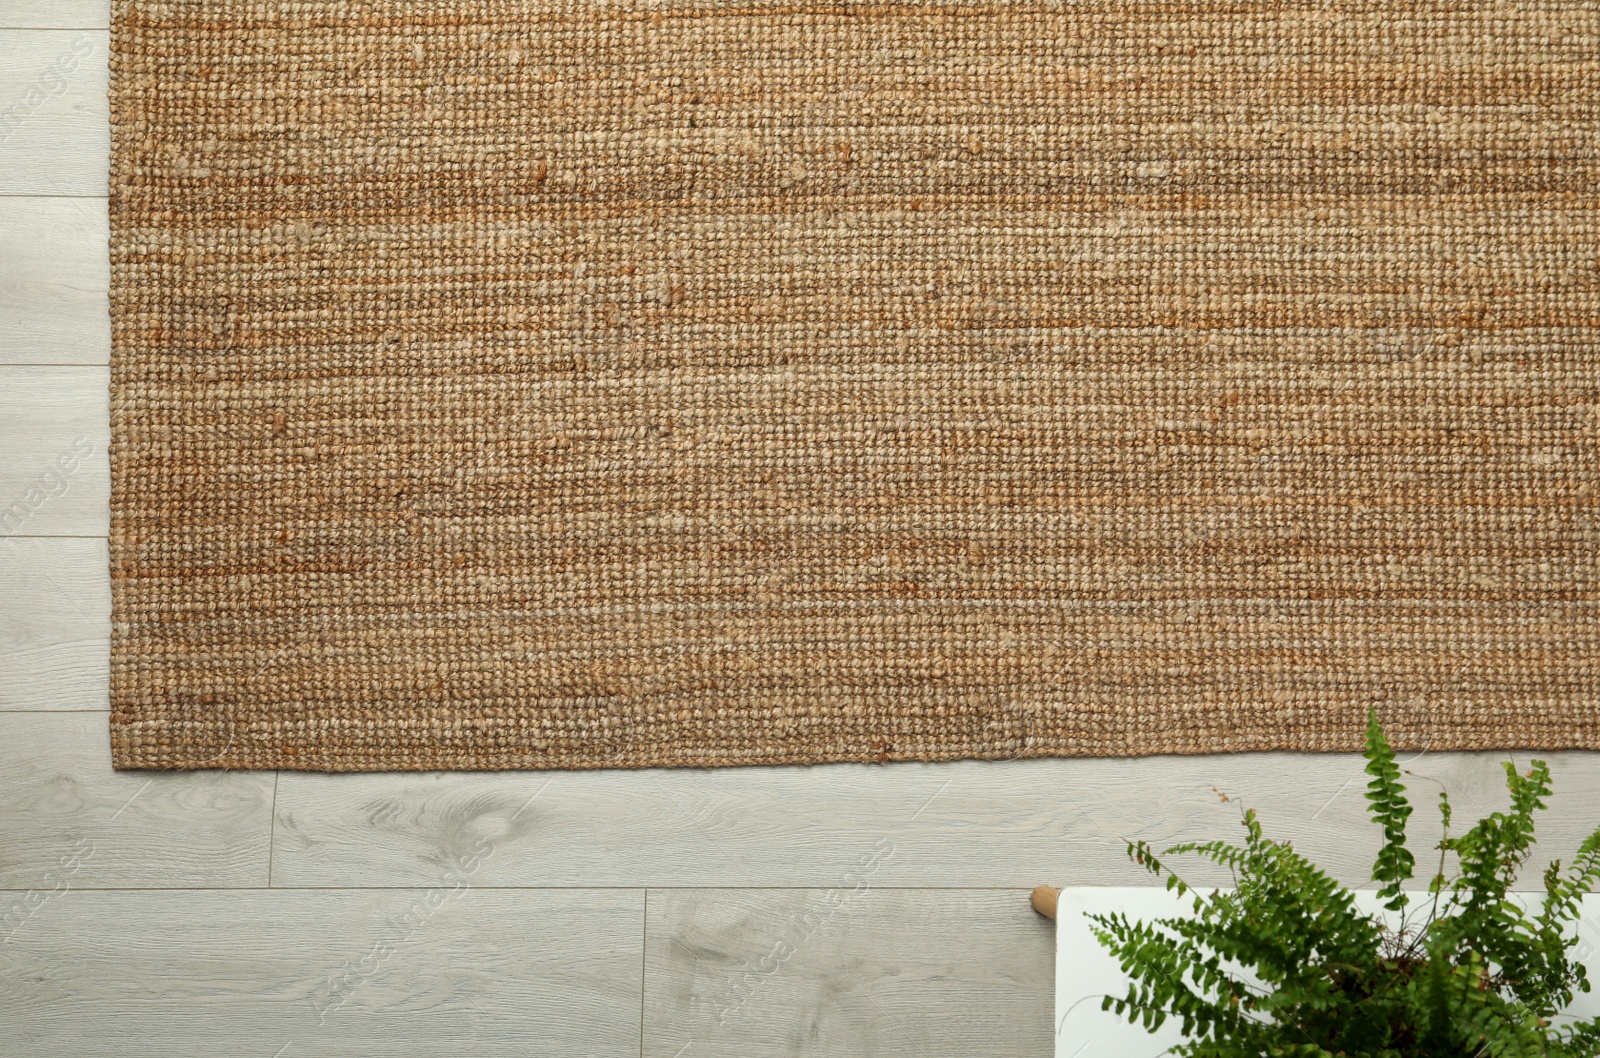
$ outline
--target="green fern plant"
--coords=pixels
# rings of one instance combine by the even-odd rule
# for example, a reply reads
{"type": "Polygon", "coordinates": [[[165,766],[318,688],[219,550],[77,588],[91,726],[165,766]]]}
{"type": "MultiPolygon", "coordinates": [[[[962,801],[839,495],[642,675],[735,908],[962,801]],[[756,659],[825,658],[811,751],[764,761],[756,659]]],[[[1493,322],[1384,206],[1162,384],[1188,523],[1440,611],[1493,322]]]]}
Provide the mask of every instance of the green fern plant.
{"type": "Polygon", "coordinates": [[[1537,760],[1525,775],[1505,764],[1510,810],[1493,813],[1459,836],[1451,836],[1449,797],[1439,795],[1444,832],[1437,871],[1424,896],[1401,888],[1413,875],[1416,860],[1406,846],[1406,826],[1411,813],[1394,755],[1375,714],[1369,713],[1366,737],[1369,813],[1384,833],[1372,874],[1383,906],[1401,915],[1397,926],[1358,910],[1353,894],[1284,842],[1265,837],[1253,809],[1243,812],[1244,844],[1217,841],[1175,845],[1160,856],[1194,854],[1229,868],[1236,886],[1204,896],[1182,880],[1142,841],[1128,844],[1128,854],[1181,896],[1193,894],[1195,917],[1136,922],[1121,914],[1089,915],[1097,939],[1116,956],[1132,983],[1125,997],[1107,997],[1102,1005],[1151,1030],[1177,1018],[1188,1040],[1169,1052],[1188,1058],[1525,1058],[1593,1058],[1600,1053],[1600,1018],[1556,1024],[1558,1013],[1590,985],[1582,962],[1569,962],[1566,950],[1576,944],[1581,899],[1600,879],[1600,828],[1584,842],[1566,872],[1557,861],[1544,874],[1545,900],[1533,915],[1508,895],[1534,844],[1534,815],[1550,792],[1549,767],[1537,760]],[[1445,876],[1449,857],[1456,858],[1454,876],[1445,876]],[[1260,984],[1241,978],[1243,968],[1260,984]]]}

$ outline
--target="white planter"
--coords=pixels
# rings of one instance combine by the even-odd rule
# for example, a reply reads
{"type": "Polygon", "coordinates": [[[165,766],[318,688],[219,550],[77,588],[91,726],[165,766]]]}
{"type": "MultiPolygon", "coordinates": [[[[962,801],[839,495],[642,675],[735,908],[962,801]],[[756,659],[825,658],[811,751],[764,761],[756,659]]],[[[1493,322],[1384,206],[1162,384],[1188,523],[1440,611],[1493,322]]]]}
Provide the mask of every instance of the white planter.
{"type": "MultiPolygon", "coordinates": [[[[1056,912],[1057,934],[1055,1029],[1057,1058],[1154,1058],[1184,1040],[1180,1023],[1170,1019],[1154,1034],[1113,1012],[1100,1010],[1102,997],[1108,994],[1121,998],[1130,983],[1111,954],[1094,937],[1085,915],[1119,912],[1141,920],[1192,915],[1193,896],[1180,897],[1160,887],[1065,888],[1060,894],[1056,912]]],[[[1584,1019],[1600,1013],[1600,895],[1585,898],[1580,926],[1580,943],[1570,956],[1587,964],[1595,991],[1579,996],[1567,1013],[1584,1019]]],[[[1372,892],[1357,892],[1357,905],[1364,910],[1380,912],[1392,923],[1398,914],[1382,910],[1372,892]]],[[[1519,893],[1525,907],[1537,909],[1543,893],[1519,893]]],[[[1419,894],[1413,894],[1412,914],[1415,918],[1419,894]]]]}

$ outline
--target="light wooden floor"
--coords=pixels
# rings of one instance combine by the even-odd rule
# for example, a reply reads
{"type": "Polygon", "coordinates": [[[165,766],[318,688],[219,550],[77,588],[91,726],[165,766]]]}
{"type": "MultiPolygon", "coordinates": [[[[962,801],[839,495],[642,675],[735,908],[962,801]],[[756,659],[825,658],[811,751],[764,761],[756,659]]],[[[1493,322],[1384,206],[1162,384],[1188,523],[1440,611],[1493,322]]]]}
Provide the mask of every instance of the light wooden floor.
{"type": "MultiPolygon", "coordinates": [[[[12,1056],[588,1056],[1044,1056],[1051,1053],[1052,929],[1027,909],[1026,890],[1037,884],[1143,884],[1121,853],[1124,837],[1165,841],[1235,834],[1238,806],[1217,800],[1218,787],[1262,809],[1268,825],[1350,881],[1363,881],[1376,838],[1363,821],[1359,757],[1280,755],[645,772],[321,776],[295,773],[113,774],[107,744],[107,425],[106,0],[0,0],[0,513],[0,687],[0,1051],[12,1056]]],[[[1552,754],[1558,792],[1544,828],[1546,854],[1566,852],[1595,821],[1600,765],[1595,754],[1552,754]]],[[[1497,756],[1424,752],[1410,766],[1452,789],[1463,815],[1501,806],[1497,756]]]]}

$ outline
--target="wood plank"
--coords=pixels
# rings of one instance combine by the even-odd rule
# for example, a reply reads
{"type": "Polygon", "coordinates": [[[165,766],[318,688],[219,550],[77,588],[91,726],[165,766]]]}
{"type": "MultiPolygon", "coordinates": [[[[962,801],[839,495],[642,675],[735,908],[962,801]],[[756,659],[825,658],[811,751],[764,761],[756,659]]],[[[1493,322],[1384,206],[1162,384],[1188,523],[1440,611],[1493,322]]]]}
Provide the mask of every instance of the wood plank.
{"type": "Polygon", "coordinates": [[[106,29],[110,23],[110,0],[11,0],[0,0],[0,29],[27,28],[88,29],[106,29]]]}
{"type": "Polygon", "coordinates": [[[0,536],[107,536],[109,525],[109,370],[102,367],[0,367],[0,536]]]}
{"type": "Polygon", "coordinates": [[[106,199],[22,197],[0,199],[0,364],[108,364],[110,352],[108,222],[106,199]]]}
{"type": "MultiPolygon", "coordinates": [[[[1239,835],[1240,804],[1257,807],[1270,834],[1285,837],[1348,883],[1366,879],[1379,835],[1365,817],[1363,759],[1353,754],[1252,753],[1239,755],[730,769],[478,774],[281,774],[276,812],[275,883],[291,885],[415,885],[463,845],[487,836],[503,849],[486,871],[495,885],[827,886],[840,874],[856,849],[887,838],[900,850],[882,877],[886,885],[1030,888],[1037,884],[1149,884],[1149,876],[1124,856],[1124,839],[1145,838],[1159,844],[1239,835]],[[1236,798],[1222,804],[1213,787],[1236,798]]],[[[1537,869],[1552,856],[1566,856],[1596,824],[1592,806],[1600,800],[1600,753],[1542,753],[1553,765],[1556,793],[1542,823],[1537,869]]],[[[1415,771],[1447,785],[1456,801],[1458,821],[1504,807],[1503,776],[1496,753],[1403,754],[1415,771]]],[[[1412,780],[1416,842],[1436,841],[1436,782],[1412,780]]],[[[1195,869],[1196,881],[1221,882],[1220,872],[1195,869]]]]}
{"type": "Polygon", "coordinates": [[[69,881],[73,888],[120,887],[132,888],[258,886],[267,885],[274,775],[268,772],[115,773],[111,770],[107,713],[60,712],[56,713],[0,713],[0,889],[38,890],[53,887],[49,877],[63,857],[84,849],[90,850],[69,881]]]}
{"type": "Polygon", "coordinates": [[[111,600],[105,540],[0,538],[0,674],[0,710],[108,710],[109,644],[111,600]]]}
{"type": "Polygon", "coordinates": [[[0,195],[57,195],[102,196],[107,193],[109,169],[108,32],[104,30],[43,30],[0,31],[0,114],[0,195]]]}
{"type": "MultiPolygon", "coordinates": [[[[1033,914],[1022,891],[926,891],[879,889],[872,868],[860,866],[826,889],[779,891],[676,890],[651,892],[646,922],[645,1058],[787,1058],[791,1056],[901,1054],[934,1058],[980,1055],[990,1058],[1035,1058],[1050,1052],[1054,925],[1033,914]]],[[[885,846],[859,850],[887,864],[897,857],[897,850],[885,846]]]]}
{"type": "Polygon", "coordinates": [[[72,1054],[148,1058],[338,1055],[397,1058],[588,1055],[633,1058],[639,1054],[642,892],[555,893],[475,889],[467,870],[462,881],[431,889],[378,892],[66,892],[42,906],[0,952],[0,1032],[15,1058],[72,1054]]]}

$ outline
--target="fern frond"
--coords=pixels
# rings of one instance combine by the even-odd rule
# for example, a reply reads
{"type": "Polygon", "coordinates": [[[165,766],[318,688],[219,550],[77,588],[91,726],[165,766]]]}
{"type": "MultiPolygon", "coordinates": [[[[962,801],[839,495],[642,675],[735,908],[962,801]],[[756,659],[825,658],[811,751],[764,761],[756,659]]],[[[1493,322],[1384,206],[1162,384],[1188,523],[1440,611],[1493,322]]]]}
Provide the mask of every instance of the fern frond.
{"type": "Polygon", "coordinates": [[[1365,770],[1372,777],[1365,796],[1370,804],[1369,815],[1383,828],[1384,838],[1372,870],[1372,878],[1382,884],[1378,894],[1389,910],[1401,910],[1409,900],[1401,884],[1412,877],[1415,865],[1414,857],[1406,847],[1406,826],[1413,809],[1404,796],[1404,787],[1400,782],[1400,771],[1391,748],[1383,732],[1375,709],[1369,709],[1366,736],[1368,763],[1365,770]]]}
{"type": "Polygon", "coordinates": [[[1591,893],[1600,881],[1600,828],[1581,844],[1566,875],[1560,875],[1560,861],[1553,862],[1545,875],[1546,900],[1539,917],[1541,924],[1559,924],[1577,917],[1579,899],[1584,895],[1591,893]]]}
{"type": "MultiPolygon", "coordinates": [[[[1532,853],[1536,816],[1550,793],[1550,772],[1536,760],[1524,775],[1506,767],[1510,806],[1452,837],[1450,800],[1441,792],[1439,807],[1444,830],[1428,913],[1420,924],[1403,917],[1395,930],[1357,910],[1352,893],[1288,844],[1266,837],[1254,810],[1243,812],[1244,842],[1185,842],[1156,855],[1145,842],[1129,842],[1127,853],[1181,896],[1193,894],[1194,917],[1135,924],[1121,915],[1090,916],[1097,939],[1113,953],[1131,981],[1125,996],[1105,998],[1104,1007],[1151,1028],[1176,1019],[1188,1039],[1170,1053],[1188,1058],[1600,1058],[1600,1019],[1552,1025],[1574,994],[1590,990],[1586,968],[1568,959],[1581,897],[1600,884],[1600,830],[1583,842],[1568,870],[1556,862],[1544,873],[1545,905],[1535,916],[1525,911],[1512,892],[1518,871],[1532,853]],[[1229,869],[1236,887],[1201,897],[1161,857],[1193,855],[1229,869]],[[1262,983],[1247,985],[1242,970],[1262,983]]],[[[1372,871],[1385,907],[1403,912],[1410,902],[1403,885],[1416,869],[1405,835],[1411,810],[1394,756],[1374,713],[1369,712],[1367,731],[1368,811],[1384,838],[1372,871]]]]}

